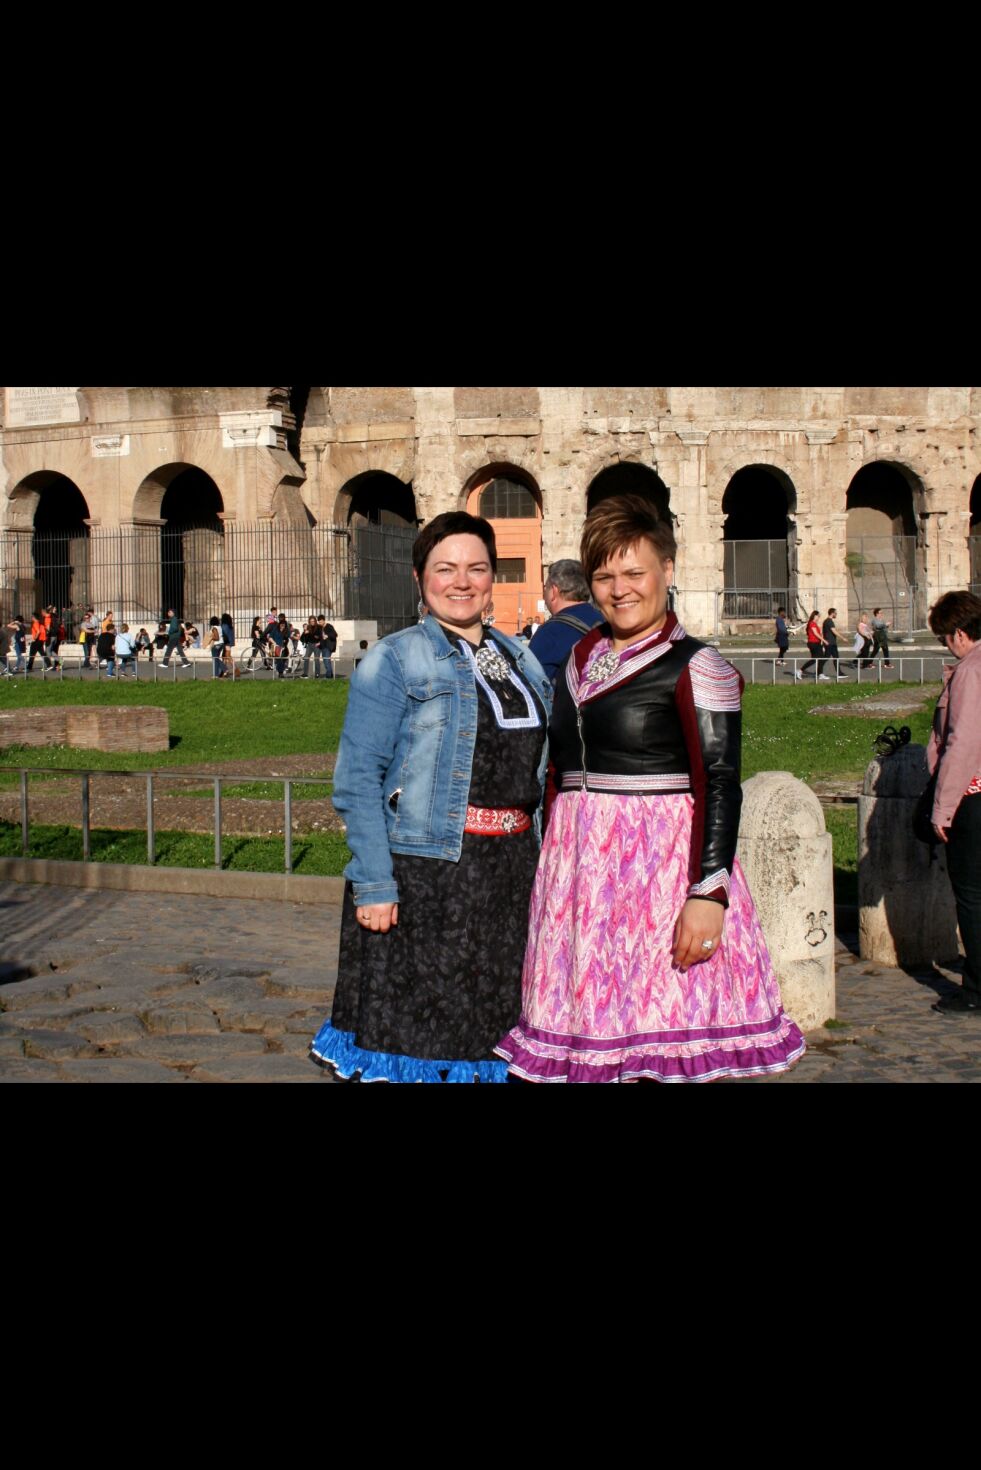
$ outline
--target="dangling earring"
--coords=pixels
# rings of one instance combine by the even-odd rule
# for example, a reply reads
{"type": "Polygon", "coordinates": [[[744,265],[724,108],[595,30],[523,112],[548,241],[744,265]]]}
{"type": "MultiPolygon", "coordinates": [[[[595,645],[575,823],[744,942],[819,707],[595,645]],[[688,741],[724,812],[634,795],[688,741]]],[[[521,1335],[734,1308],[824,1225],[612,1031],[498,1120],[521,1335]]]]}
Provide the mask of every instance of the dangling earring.
{"type": "Polygon", "coordinates": [[[424,600],[420,597],[417,603],[417,620],[420,624],[423,622],[428,610],[424,600]]]}
{"type": "Polygon", "coordinates": [[[494,603],[491,601],[481,615],[481,621],[484,627],[493,626],[494,622],[494,603]]]}

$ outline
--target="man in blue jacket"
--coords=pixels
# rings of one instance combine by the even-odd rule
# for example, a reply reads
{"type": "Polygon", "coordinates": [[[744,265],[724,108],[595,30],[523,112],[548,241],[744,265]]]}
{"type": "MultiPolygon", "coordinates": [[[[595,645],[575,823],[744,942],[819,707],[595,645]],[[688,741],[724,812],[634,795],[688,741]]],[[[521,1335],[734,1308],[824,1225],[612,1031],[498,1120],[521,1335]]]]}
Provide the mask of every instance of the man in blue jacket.
{"type": "Polygon", "coordinates": [[[551,564],[543,591],[544,598],[551,619],[533,635],[529,647],[548,675],[554,686],[558,672],[571,650],[586,633],[603,620],[601,613],[590,603],[590,591],[580,562],[570,559],[562,559],[551,564]]]}

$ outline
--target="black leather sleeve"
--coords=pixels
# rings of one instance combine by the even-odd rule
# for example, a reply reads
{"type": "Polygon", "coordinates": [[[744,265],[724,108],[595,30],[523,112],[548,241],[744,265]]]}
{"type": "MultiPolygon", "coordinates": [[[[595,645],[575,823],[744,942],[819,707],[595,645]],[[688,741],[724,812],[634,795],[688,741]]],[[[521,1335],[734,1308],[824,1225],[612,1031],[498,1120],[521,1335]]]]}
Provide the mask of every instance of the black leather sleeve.
{"type": "Polygon", "coordinates": [[[742,797],[740,778],[741,734],[741,712],[721,712],[696,708],[695,715],[706,779],[704,827],[702,837],[699,886],[720,872],[731,873],[736,852],[742,797]]]}
{"type": "Polygon", "coordinates": [[[677,703],[689,751],[695,805],[689,894],[728,904],[729,881],[735,857],[742,798],[740,779],[742,678],[714,649],[700,647],[677,683],[677,703]]]}

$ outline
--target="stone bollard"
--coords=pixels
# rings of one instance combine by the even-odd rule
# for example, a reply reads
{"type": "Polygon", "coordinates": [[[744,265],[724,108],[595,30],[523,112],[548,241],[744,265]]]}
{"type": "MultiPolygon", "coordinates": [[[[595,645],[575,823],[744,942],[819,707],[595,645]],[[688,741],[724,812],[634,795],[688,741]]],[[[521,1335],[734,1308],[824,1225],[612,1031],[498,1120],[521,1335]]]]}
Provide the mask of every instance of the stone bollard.
{"type": "Polygon", "coordinates": [[[803,782],[784,772],[761,772],[745,784],[737,852],[757,908],[780,988],[784,1009],[803,1031],[816,1028],[835,1015],[834,912],[832,845],[818,799],[803,782]]]}
{"type": "Polygon", "coordinates": [[[913,838],[912,817],[916,800],[927,784],[926,748],[912,743],[889,756],[874,759],[867,768],[858,807],[858,888],[860,956],[892,966],[925,964],[958,956],[956,914],[943,847],[938,844],[932,859],[929,846],[913,838]]]}

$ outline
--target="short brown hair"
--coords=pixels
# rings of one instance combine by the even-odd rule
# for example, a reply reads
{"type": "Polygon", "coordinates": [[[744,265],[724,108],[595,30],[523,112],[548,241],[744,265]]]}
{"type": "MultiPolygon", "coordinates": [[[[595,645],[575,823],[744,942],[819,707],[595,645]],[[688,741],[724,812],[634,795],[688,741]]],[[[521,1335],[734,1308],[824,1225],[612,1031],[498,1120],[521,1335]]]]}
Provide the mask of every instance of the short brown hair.
{"type": "Polygon", "coordinates": [[[677,545],[672,526],[659,518],[655,506],[643,497],[635,494],[624,494],[603,499],[587,516],[581,538],[580,557],[587,580],[591,580],[598,568],[611,557],[626,550],[640,540],[647,540],[663,560],[676,559],[677,545]]]}
{"type": "Polygon", "coordinates": [[[428,557],[437,544],[448,537],[458,535],[474,535],[483,542],[487,550],[492,572],[496,573],[497,557],[495,533],[488,520],[460,511],[439,514],[424,527],[414,542],[412,553],[413,566],[417,576],[421,579],[428,557]]]}
{"type": "Polygon", "coordinates": [[[981,598],[966,590],[948,592],[938,600],[929,613],[929,625],[934,634],[941,637],[961,630],[973,642],[981,642],[981,598]]]}

